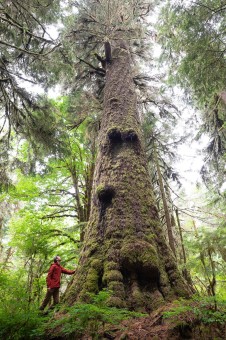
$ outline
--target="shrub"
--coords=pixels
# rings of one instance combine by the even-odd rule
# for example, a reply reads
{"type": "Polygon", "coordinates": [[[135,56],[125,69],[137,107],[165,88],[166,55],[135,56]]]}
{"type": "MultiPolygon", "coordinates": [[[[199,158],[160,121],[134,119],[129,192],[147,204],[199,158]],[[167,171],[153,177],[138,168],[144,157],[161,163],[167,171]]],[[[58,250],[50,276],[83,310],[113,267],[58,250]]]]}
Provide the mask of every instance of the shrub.
{"type": "Polygon", "coordinates": [[[28,294],[26,289],[26,285],[22,278],[22,273],[18,272],[13,275],[9,276],[7,274],[1,273],[0,278],[0,288],[1,292],[0,309],[0,339],[11,339],[15,340],[24,339],[31,339],[33,330],[42,325],[44,321],[39,315],[38,312],[38,308],[35,304],[29,303],[29,299],[28,294]]]}
{"type": "Polygon", "coordinates": [[[131,312],[125,309],[120,309],[113,307],[107,307],[107,301],[111,294],[107,291],[102,291],[96,295],[91,295],[92,303],[78,303],[71,307],[65,309],[66,314],[61,315],[60,319],[53,322],[48,327],[48,331],[51,335],[57,328],[57,334],[66,335],[73,335],[75,338],[81,336],[81,334],[86,333],[90,335],[95,338],[97,334],[100,329],[104,330],[105,324],[117,324],[124,320],[129,318],[134,317],[146,316],[146,314],[131,312]]]}
{"type": "Polygon", "coordinates": [[[221,299],[214,297],[205,297],[195,296],[190,300],[186,300],[182,299],[174,301],[173,305],[171,309],[163,313],[163,317],[176,324],[188,324],[194,322],[208,324],[214,323],[225,324],[226,322],[226,300],[221,299]]]}

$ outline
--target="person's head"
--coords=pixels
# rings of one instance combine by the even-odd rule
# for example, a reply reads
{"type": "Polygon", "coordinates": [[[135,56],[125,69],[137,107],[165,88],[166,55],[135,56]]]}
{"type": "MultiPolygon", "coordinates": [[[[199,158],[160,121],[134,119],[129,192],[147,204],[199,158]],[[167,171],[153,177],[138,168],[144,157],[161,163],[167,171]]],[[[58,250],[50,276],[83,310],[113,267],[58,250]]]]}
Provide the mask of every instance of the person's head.
{"type": "Polygon", "coordinates": [[[60,256],[56,255],[58,256],[55,256],[53,260],[54,260],[54,263],[60,263],[61,259],[60,256]]]}

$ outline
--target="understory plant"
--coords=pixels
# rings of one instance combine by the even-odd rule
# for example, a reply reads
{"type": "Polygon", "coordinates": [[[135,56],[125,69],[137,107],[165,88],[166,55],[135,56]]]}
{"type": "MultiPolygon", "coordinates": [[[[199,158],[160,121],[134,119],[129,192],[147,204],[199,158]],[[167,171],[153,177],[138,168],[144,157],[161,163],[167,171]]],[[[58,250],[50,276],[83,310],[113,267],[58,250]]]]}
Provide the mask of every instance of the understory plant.
{"type": "MultiPolygon", "coordinates": [[[[104,290],[95,295],[90,293],[90,303],[77,303],[71,307],[67,307],[55,314],[55,321],[51,320],[51,324],[47,324],[47,333],[53,337],[57,334],[66,338],[80,339],[81,335],[85,333],[89,335],[94,339],[98,339],[99,335],[105,332],[108,324],[119,324],[123,320],[136,317],[148,316],[146,314],[128,311],[127,309],[121,309],[108,306],[108,301],[111,295],[111,292],[104,290]]],[[[39,336],[44,336],[40,332],[39,336]]]]}
{"type": "Polygon", "coordinates": [[[210,324],[217,323],[222,325],[226,323],[226,300],[219,297],[207,296],[199,296],[195,295],[189,300],[181,299],[174,301],[172,307],[167,311],[163,313],[163,318],[167,320],[171,323],[175,325],[180,326],[190,325],[194,323],[199,324],[210,324]]]}
{"type": "Polygon", "coordinates": [[[30,301],[29,293],[27,290],[26,282],[24,278],[24,274],[22,270],[20,270],[9,276],[7,273],[0,272],[0,292],[1,290],[0,299],[0,339],[14,340],[25,339],[30,339],[34,329],[40,327],[44,320],[41,317],[38,312],[38,307],[37,303],[30,301]]]}

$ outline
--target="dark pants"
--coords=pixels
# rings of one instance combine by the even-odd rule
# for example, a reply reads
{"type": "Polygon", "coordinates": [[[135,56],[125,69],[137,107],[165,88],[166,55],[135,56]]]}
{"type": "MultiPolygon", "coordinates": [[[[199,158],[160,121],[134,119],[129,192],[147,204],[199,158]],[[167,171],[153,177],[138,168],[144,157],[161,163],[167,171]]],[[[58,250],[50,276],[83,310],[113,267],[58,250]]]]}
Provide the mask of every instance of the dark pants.
{"type": "Polygon", "coordinates": [[[39,309],[42,310],[44,310],[47,305],[51,300],[51,297],[53,297],[53,303],[51,307],[49,308],[52,308],[57,304],[59,303],[59,288],[50,288],[52,289],[47,289],[47,292],[45,297],[42,303],[42,304],[39,309]]]}

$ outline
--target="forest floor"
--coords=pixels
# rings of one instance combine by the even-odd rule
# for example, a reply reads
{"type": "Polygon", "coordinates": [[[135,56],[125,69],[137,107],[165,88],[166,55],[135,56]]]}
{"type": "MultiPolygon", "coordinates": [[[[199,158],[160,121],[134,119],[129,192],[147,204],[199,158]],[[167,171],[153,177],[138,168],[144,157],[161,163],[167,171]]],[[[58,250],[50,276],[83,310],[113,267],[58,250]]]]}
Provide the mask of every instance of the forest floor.
{"type": "Polygon", "coordinates": [[[164,306],[151,314],[147,317],[145,317],[121,321],[121,324],[115,326],[109,325],[109,327],[105,327],[105,330],[97,335],[97,337],[83,335],[82,340],[90,340],[96,338],[105,340],[109,339],[120,340],[176,340],[182,339],[203,340],[219,340],[221,339],[226,340],[226,324],[215,323],[205,324],[196,320],[191,317],[190,320],[182,320],[179,318],[175,321],[164,319],[163,312],[167,310],[170,306],[164,306]]]}

